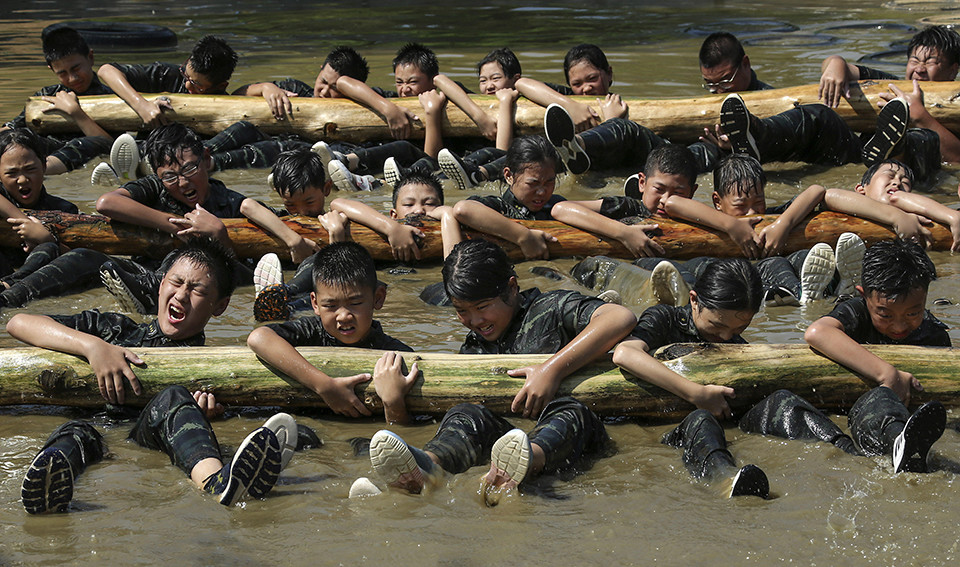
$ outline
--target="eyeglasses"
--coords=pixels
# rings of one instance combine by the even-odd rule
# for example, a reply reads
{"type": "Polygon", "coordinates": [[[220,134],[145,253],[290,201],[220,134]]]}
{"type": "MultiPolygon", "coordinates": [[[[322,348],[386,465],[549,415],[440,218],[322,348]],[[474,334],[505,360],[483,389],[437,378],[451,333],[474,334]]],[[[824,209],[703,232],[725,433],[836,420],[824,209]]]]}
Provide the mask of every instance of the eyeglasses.
{"type": "Polygon", "coordinates": [[[187,75],[185,65],[180,65],[179,70],[184,80],[188,85],[192,85],[197,94],[205,94],[214,87],[205,87],[200,83],[194,79],[187,75]]]}
{"type": "Polygon", "coordinates": [[[734,81],[738,72],[742,65],[742,59],[741,62],[734,71],[733,75],[729,79],[725,79],[714,83],[706,82],[702,83],[702,87],[709,92],[714,93],[725,91],[732,87],[734,81]]]}
{"type": "Polygon", "coordinates": [[[160,181],[164,184],[172,187],[178,183],[180,178],[187,179],[196,175],[200,171],[199,162],[191,162],[184,165],[180,172],[167,171],[160,177],[160,181]]]}

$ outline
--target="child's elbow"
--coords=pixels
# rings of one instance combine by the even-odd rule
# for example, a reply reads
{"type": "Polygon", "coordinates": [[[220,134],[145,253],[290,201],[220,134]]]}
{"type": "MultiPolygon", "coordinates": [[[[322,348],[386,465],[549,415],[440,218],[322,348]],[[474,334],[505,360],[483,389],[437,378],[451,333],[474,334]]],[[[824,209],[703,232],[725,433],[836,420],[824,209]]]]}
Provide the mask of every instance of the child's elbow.
{"type": "Polygon", "coordinates": [[[6,327],[8,334],[17,338],[22,327],[25,315],[21,313],[22,314],[17,314],[12,317],[7,324],[6,327]]]}
{"type": "Polygon", "coordinates": [[[469,214],[469,210],[471,206],[467,200],[462,200],[453,205],[453,210],[454,218],[458,221],[463,222],[465,218],[467,218],[469,214]]]}
{"type": "Polygon", "coordinates": [[[612,362],[618,366],[626,366],[629,362],[630,354],[634,347],[631,343],[636,341],[627,340],[618,344],[613,351],[612,362]]]}
{"type": "Polygon", "coordinates": [[[109,193],[99,197],[95,204],[95,208],[98,213],[105,215],[109,215],[114,209],[113,205],[113,201],[116,197],[109,193]]]}
{"type": "Polygon", "coordinates": [[[812,346],[817,346],[821,342],[822,336],[822,330],[818,324],[813,323],[805,330],[804,335],[804,339],[806,343],[812,346]]]}
{"type": "Polygon", "coordinates": [[[269,329],[265,327],[259,327],[250,332],[247,338],[247,344],[250,349],[257,353],[260,352],[266,340],[269,329]]]}

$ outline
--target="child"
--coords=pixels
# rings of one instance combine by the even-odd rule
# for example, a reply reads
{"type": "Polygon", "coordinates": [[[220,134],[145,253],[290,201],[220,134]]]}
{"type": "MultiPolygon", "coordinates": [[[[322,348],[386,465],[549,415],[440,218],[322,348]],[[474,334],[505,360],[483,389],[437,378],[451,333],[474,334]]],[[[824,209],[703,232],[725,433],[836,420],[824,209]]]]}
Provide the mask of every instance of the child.
{"type": "Polygon", "coordinates": [[[519,246],[527,259],[547,258],[549,253],[547,243],[556,241],[555,237],[536,229],[529,229],[510,219],[527,220],[549,220],[552,208],[565,198],[554,194],[557,172],[560,162],[558,152],[541,136],[530,136],[515,139],[507,153],[503,176],[508,189],[500,196],[472,196],[454,205],[454,214],[458,221],[479,230],[507,240],[519,246]]]}
{"type": "Polygon", "coordinates": [[[699,52],[699,64],[703,80],[703,88],[712,93],[719,93],[768,90],[774,87],[758,80],[756,73],[752,68],[750,60],[741,43],[735,36],[727,32],[714,32],[705,38],[699,52]]]}
{"type": "MultiPolygon", "coordinates": [[[[717,478],[734,467],[735,461],[727,449],[723,431],[715,419],[731,416],[731,410],[725,398],[735,396],[733,389],[725,386],[699,384],[686,379],[657,360],[650,353],[667,344],[705,342],[745,344],[741,335],[761,307],[762,287],[759,275],[755,268],[741,258],[710,261],[689,294],[689,305],[682,307],[656,305],[644,311],[629,339],[618,345],[613,356],[614,363],[634,375],[674,394],[700,408],[686,417],[679,427],[664,436],[662,443],[684,448],[683,459],[689,471],[696,477],[717,478]]],[[[763,470],[748,464],[736,474],[731,495],[751,494],[767,497],[768,484],[763,470]]]]}
{"type": "Polygon", "coordinates": [[[463,354],[554,354],[542,364],[507,371],[510,376],[525,377],[525,383],[512,402],[511,410],[527,418],[538,417],[538,425],[529,436],[480,405],[461,404],[448,411],[435,437],[422,450],[409,448],[398,436],[386,430],[378,432],[371,441],[370,457],[376,472],[390,485],[419,494],[427,478],[441,469],[457,474],[482,463],[486,455],[491,454],[491,470],[484,478],[484,501],[493,505],[490,492],[513,487],[538,474],[568,468],[586,455],[598,451],[609,441],[601,421],[583,404],[570,397],[554,398],[561,380],[622,340],[636,320],[628,309],[563,289],[543,294],[536,288],[520,292],[517,278],[503,249],[483,239],[460,242],[445,260],[443,269],[444,285],[462,324],[470,330],[459,352],[463,354]]]}
{"type": "MultiPolygon", "coordinates": [[[[379,285],[373,260],[360,245],[350,242],[341,242],[328,245],[317,253],[312,272],[315,287],[310,296],[315,316],[302,318],[294,321],[260,327],[250,333],[247,342],[251,349],[267,363],[301,383],[320,396],[333,412],[352,417],[371,414],[353,390],[357,384],[370,380],[370,374],[365,373],[347,377],[331,377],[312,365],[297,352],[296,346],[345,346],[386,350],[412,351],[410,347],[384,333],[379,322],[373,318],[373,312],[382,306],[386,296],[386,287],[379,285]]],[[[411,375],[416,376],[415,364],[411,375]]]]}

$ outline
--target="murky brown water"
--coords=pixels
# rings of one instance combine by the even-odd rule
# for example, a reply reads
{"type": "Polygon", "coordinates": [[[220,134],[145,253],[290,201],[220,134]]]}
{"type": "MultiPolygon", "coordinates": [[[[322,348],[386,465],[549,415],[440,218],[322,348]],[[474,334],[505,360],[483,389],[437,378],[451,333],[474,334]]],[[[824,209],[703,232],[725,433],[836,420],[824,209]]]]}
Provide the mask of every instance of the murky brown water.
{"type": "MultiPolygon", "coordinates": [[[[69,411],[8,408],[0,412],[0,564],[394,564],[398,565],[477,564],[710,564],[911,565],[950,564],[958,556],[955,512],[960,500],[953,492],[960,459],[957,432],[951,428],[935,448],[940,473],[892,477],[887,462],[847,456],[829,446],[774,440],[727,430],[735,457],[764,467],[777,499],[724,500],[721,488],[691,481],[674,450],[657,443],[667,425],[610,424],[619,452],[576,479],[542,479],[523,496],[486,510],[477,496],[479,467],[421,497],[390,494],[357,502],[345,497],[354,478],[372,474],[367,461],[352,458],[346,438],[374,433],[380,423],[297,416],[320,432],[327,446],[297,456],[268,500],[229,510],[200,494],[163,456],[125,442],[127,424],[105,428],[113,458],[83,473],[70,514],[28,518],[18,501],[22,473],[49,432],[73,414],[69,411]]],[[[726,28],[747,41],[751,60],[761,79],[780,87],[817,81],[821,59],[832,52],[852,56],[886,51],[907,41],[921,17],[957,18],[937,3],[846,2],[842,10],[827,1],[801,7],[785,1],[636,3],[598,2],[587,8],[569,1],[527,8],[500,1],[478,7],[466,2],[422,2],[301,5],[293,2],[210,2],[191,8],[127,0],[97,7],[59,1],[25,5],[0,17],[0,117],[15,116],[27,94],[52,81],[39,53],[39,30],[57,20],[82,18],[153,22],[168,25],[181,35],[176,51],[96,52],[97,61],[182,61],[194,41],[207,32],[226,35],[243,57],[232,84],[290,76],[312,80],[328,48],[340,43],[356,44],[372,63],[371,84],[390,85],[389,60],[400,43],[418,39],[436,48],[444,71],[472,85],[472,64],[492,47],[511,45],[532,77],[561,82],[560,61],[570,44],[592,40],[605,48],[615,69],[615,89],[622,94],[655,97],[700,95],[696,53],[704,34],[726,28]],[[877,30],[861,23],[891,24],[877,30]]],[[[418,268],[416,275],[381,275],[391,288],[381,319],[390,333],[423,350],[453,351],[465,333],[449,310],[425,306],[415,297],[424,284],[439,279],[437,268],[418,268]]],[[[812,182],[852,188],[862,172],[858,165],[827,169],[788,164],[772,168],[767,201],[782,202],[812,182]]],[[[810,309],[770,308],[760,313],[745,336],[753,342],[800,343],[802,328],[830,307],[823,304],[810,309]]],[[[210,326],[210,344],[241,344],[252,325],[252,288],[240,289],[227,313],[210,326]]],[[[46,181],[48,189],[90,211],[101,191],[88,185],[91,167],[46,181]]],[[[98,291],[35,302],[29,312],[58,313],[114,304],[106,292],[98,291]]],[[[590,175],[560,183],[558,192],[577,199],[618,192],[623,178],[590,175]]],[[[930,296],[959,300],[960,262],[947,253],[933,255],[941,275],[930,296]]],[[[264,183],[266,171],[232,171],[217,176],[231,187],[271,203],[277,202],[264,183]]],[[[224,445],[232,448],[267,415],[245,414],[214,425],[224,445]]],[[[548,264],[568,272],[573,260],[518,265],[523,285],[552,289],[558,284],[530,274],[529,267],[548,264]]],[[[943,171],[931,194],[943,202],[956,202],[956,171],[943,171]]],[[[399,430],[415,445],[428,441],[435,427],[427,424],[399,430]]],[[[960,308],[937,305],[935,314],[954,328],[960,328],[960,308]]],[[[377,207],[388,207],[388,194],[358,196],[377,207]]],[[[902,59],[887,56],[885,68],[899,73],[902,59]]],[[[705,176],[698,197],[707,198],[713,182],[705,176]]],[[[16,343],[0,332],[0,347],[16,343]]],[[[3,311],[1,324],[18,311],[3,311]]],[[[466,195],[451,191],[450,203],[466,195]]]]}

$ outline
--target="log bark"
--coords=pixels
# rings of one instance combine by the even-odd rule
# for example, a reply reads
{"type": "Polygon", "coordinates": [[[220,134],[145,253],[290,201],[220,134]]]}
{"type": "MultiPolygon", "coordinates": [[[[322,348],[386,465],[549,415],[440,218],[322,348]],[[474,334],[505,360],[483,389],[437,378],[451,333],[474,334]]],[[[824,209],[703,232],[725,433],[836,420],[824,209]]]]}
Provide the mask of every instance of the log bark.
{"type": "MultiPolygon", "coordinates": [[[[390,133],[384,121],[375,113],[349,100],[335,99],[293,98],[294,117],[281,122],[274,119],[263,99],[259,97],[169,94],[165,93],[146,97],[167,96],[174,108],[172,116],[204,135],[212,136],[238,120],[250,121],[269,134],[293,133],[310,140],[358,142],[390,139],[390,133]]],[[[705,94],[694,98],[680,99],[645,99],[626,97],[631,119],[676,142],[695,142],[704,127],[719,123],[719,108],[725,95],[705,94]]],[[[872,131],[876,125],[878,95],[888,91],[888,83],[896,84],[905,92],[912,92],[912,83],[905,81],[862,81],[851,85],[851,97],[842,101],[837,111],[855,131],[872,131]]],[[[800,104],[817,103],[818,84],[741,93],[751,112],[758,117],[772,116],[800,104]]],[[[79,97],[84,110],[105,129],[116,131],[137,130],[143,127],[142,121],[121,99],[111,96],[79,97]]],[[[926,105],[930,113],[951,131],[960,132],[960,84],[953,82],[924,82],[922,86],[926,105]]],[[[58,113],[42,113],[50,105],[33,96],[26,104],[26,120],[41,133],[79,132],[69,116],[58,113]]],[[[516,120],[518,135],[542,133],[543,107],[521,98],[517,105],[516,120]]],[[[481,137],[475,125],[458,107],[447,105],[443,128],[445,137],[481,137]]],[[[498,102],[494,95],[470,95],[495,120],[498,102]]],[[[417,98],[390,99],[395,104],[417,113],[421,112],[417,98]]],[[[423,123],[414,128],[412,138],[424,138],[423,123]]],[[[585,104],[596,105],[596,97],[572,97],[585,104]]]]}
{"type": "MultiPolygon", "coordinates": [[[[827,412],[843,412],[870,387],[843,368],[802,345],[722,345],[700,344],[668,346],[657,352],[667,365],[693,381],[732,386],[738,395],[731,403],[736,415],[741,415],[750,407],[779,388],[789,389],[827,412]]],[[[213,392],[219,401],[232,405],[298,408],[325,407],[321,399],[296,382],[266,367],[250,350],[242,347],[204,347],[196,348],[134,348],[147,365],[135,370],[145,390],[139,397],[127,391],[128,403],[139,408],[162,389],[173,384],[213,392]]],[[[403,354],[407,365],[417,361],[423,374],[405,400],[413,413],[440,415],[458,402],[482,403],[498,414],[508,414],[510,403],[524,381],[507,375],[506,370],[543,362],[548,355],[507,355],[403,354]]],[[[94,408],[104,405],[89,366],[82,358],[40,349],[18,348],[0,350],[0,405],[59,405],[94,408]]],[[[605,356],[564,380],[557,395],[572,394],[601,415],[638,417],[649,420],[679,420],[694,407],[667,392],[621,371],[605,356]]],[[[867,348],[894,365],[919,377],[926,390],[915,395],[915,404],[936,398],[949,407],[960,407],[960,350],[949,348],[877,346],[867,348]]],[[[381,352],[358,349],[312,347],[299,349],[308,361],[336,377],[371,371],[381,352]]],[[[357,394],[376,411],[383,411],[372,384],[358,385],[357,394]]]]}

